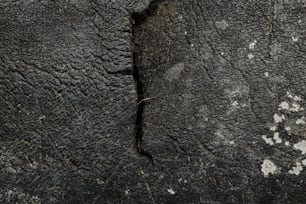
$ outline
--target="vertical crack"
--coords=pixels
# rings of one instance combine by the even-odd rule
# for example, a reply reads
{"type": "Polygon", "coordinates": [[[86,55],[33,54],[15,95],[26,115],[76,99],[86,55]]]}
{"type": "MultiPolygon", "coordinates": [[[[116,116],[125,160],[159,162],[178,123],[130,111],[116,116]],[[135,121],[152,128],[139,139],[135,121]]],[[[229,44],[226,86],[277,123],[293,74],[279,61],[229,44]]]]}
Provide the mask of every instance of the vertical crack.
{"type": "Polygon", "coordinates": [[[145,107],[144,88],[144,86],[141,79],[143,78],[143,77],[139,68],[137,64],[137,56],[135,43],[136,45],[135,38],[135,29],[137,25],[145,19],[144,14],[145,13],[141,13],[137,14],[135,13],[131,15],[132,35],[133,60],[133,75],[136,93],[137,98],[136,101],[137,102],[136,117],[134,130],[135,138],[135,145],[136,149],[139,154],[148,158],[152,163],[154,166],[153,158],[151,154],[143,149],[142,144],[144,132],[143,129],[143,115],[145,107]]]}
{"type": "Polygon", "coordinates": [[[139,154],[144,156],[147,157],[153,164],[153,158],[151,154],[143,149],[142,145],[143,135],[144,134],[143,129],[143,114],[145,105],[144,94],[143,85],[141,81],[140,74],[139,70],[135,62],[135,53],[133,54],[134,56],[133,75],[135,83],[135,86],[137,98],[137,103],[136,118],[134,130],[135,132],[135,143],[136,149],[139,154]]]}
{"type": "Polygon", "coordinates": [[[144,132],[143,129],[143,115],[146,103],[149,98],[145,98],[145,88],[143,83],[144,77],[141,71],[141,67],[139,67],[137,62],[137,58],[139,54],[136,45],[136,36],[137,28],[146,20],[148,16],[154,15],[155,12],[159,4],[166,0],[151,0],[151,2],[147,8],[141,12],[133,13],[130,18],[131,22],[132,41],[133,57],[133,74],[135,87],[137,98],[137,103],[136,118],[134,130],[135,138],[135,143],[136,149],[139,154],[148,158],[154,166],[153,158],[151,154],[143,149],[142,144],[144,132]]]}

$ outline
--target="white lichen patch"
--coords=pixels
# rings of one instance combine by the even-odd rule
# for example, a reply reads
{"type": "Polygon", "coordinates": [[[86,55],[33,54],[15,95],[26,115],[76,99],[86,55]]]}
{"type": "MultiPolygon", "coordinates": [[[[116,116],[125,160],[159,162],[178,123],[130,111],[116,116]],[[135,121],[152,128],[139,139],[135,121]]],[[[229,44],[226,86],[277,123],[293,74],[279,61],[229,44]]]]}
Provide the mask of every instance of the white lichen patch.
{"type": "Polygon", "coordinates": [[[273,117],[274,118],[274,122],[277,123],[281,123],[285,118],[285,116],[283,115],[278,115],[276,112],[273,117]]]}
{"type": "Polygon", "coordinates": [[[275,132],[273,138],[275,141],[275,143],[279,144],[282,143],[282,139],[279,137],[279,133],[277,132],[275,132]]]}
{"type": "Polygon", "coordinates": [[[305,125],[306,123],[304,119],[306,118],[303,117],[301,118],[296,120],[296,124],[299,125],[305,125]]]}
{"type": "Polygon", "coordinates": [[[222,29],[222,30],[226,29],[229,25],[227,21],[223,19],[224,20],[218,21],[216,21],[215,24],[218,29],[222,29]]]}
{"type": "Polygon", "coordinates": [[[231,104],[232,107],[236,107],[240,104],[236,101],[233,101],[231,104]]]}
{"type": "Polygon", "coordinates": [[[265,77],[269,77],[269,72],[265,72],[264,75],[265,77]]]}
{"type": "Polygon", "coordinates": [[[270,173],[271,174],[277,174],[278,172],[278,167],[271,161],[267,159],[264,159],[264,160],[261,166],[261,170],[264,175],[264,177],[268,177],[270,173]]]}
{"type": "Polygon", "coordinates": [[[297,37],[292,36],[292,38],[293,42],[297,42],[299,38],[297,37]]]}
{"type": "Polygon", "coordinates": [[[280,103],[279,106],[279,110],[289,110],[289,103],[286,101],[284,101],[280,103]]]}
{"type": "Polygon", "coordinates": [[[287,91],[286,94],[288,98],[292,99],[293,97],[291,93],[287,91]]]}
{"type": "Polygon", "coordinates": [[[301,107],[300,104],[296,103],[298,102],[293,102],[291,105],[290,109],[288,109],[292,112],[297,112],[302,111],[305,109],[301,107]]]}
{"type": "MultiPolygon", "coordinates": [[[[306,117],[304,108],[301,104],[305,105],[305,99],[301,96],[293,94],[288,91],[286,94],[287,99],[280,102],[278,106],[278,112],[274,113],[273,118],[273,123],[268,125],[272,135],[261,135],[262,139],[268,144],[277,146],[282,145],[287,147],[287,149],[299,151],[301,155],[306,155],[306,140],[299,140],[295,143],[289,142],[288,136],[296,141],[296,139],[301,138],[306,138],[306,117]],[[282,131],[285,130],[286,132],[282,131]],[[287,139],[284,138],[287,137],[287,139]]],[[[269,174],[274,174],[278,171],[280,172],[281,168],[276,166],[269,160],[265,160],[262,165],[262,173],[263,171],[266,178],[269,174]]],[[[303,167],[306,166],[306,159],[302,160],[300,159],[300,155],[296,160],[296,165],[293,165],[287,172],[294,175],[300,175],[300,172],[303,171],[303,167]]]]}
{"type": "Polygon", "coordinates": [[[302,154],[305,154],[306,152],[306,141],[304,140],[301,141],[295,144],[294,145],[293,147],[297,150],[303,151],[302,152],[302,154]]]}
{"type": "Polygon", "coordinates": [[[291,127],[289,126],[285,126],[285,130],[289,133],[290,133],[291,127]]]}
{"type": "Polygon", "coordinates": [[[251,59],[255,58],[254,57],[254,55],[252,54],[248,54],[248,58],[251,59]]]}
{"type": "Polygon", "coordinates": [[[274,145],[274,142],[273,142],[272,138],[268,138],[266,135],[262,135],[262,139],[268,144],[270,145],[274,145]]]}
{"type": "Polygon", "coordinates": [[[300,162],[296,162],[296,166],[292,167],[291,171],[290,169],[288,173],[292,174],[299,175],[300,173],[303,169],[303,167],[301,163],[300,162]]]}
{"type": "Polygon", "coordinates": [[[176,194],[175,193],[175,191],[171,188],[166,190],[168,191],[167,192],[171,194],[172,195],[176,194]]]}
{"type": "Polygon", "coordinates": [[[257,40],[255,40],[249,44],[249,49],[254,49],[257,42],[257,40]]]}
{"type": "Polygon", "coordinates": [[[293,97],[293,100],[298,101],[302,101],[302,100],[301,96],[297,96],[297,95],[293,97]]]}
{"type": "Polygon", "coordinates": [[[274,131],[273,132],[277,130],[277,126],[274,125],[270,127],[270,131],[274,131]]]}

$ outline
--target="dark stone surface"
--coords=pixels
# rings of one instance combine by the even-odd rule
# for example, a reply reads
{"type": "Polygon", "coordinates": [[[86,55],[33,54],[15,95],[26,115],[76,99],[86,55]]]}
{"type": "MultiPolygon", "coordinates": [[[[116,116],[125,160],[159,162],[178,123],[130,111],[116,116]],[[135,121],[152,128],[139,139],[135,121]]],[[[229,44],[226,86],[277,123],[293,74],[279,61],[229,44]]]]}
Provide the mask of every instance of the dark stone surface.
{"type": "Polygon", "coordinates": [[[123,0],[102,1],[82,0],[59,1],[43,0],[2,0],[0,4],[0,175],[0,203],[221,203],[306,203],[305,169],[306,165],[306,149],[305,102],[306,74],[305,51],[306,1],[246,1],[236,0],[226,1],[168,0],[152,2],[148,10],[149,1],[123,0]],[[141,85],[145,101],[142,118],[143,148],[151,154],[154,160],[154,165],[145,157],[138,154],[135,147],[135,135],[134,130],[140,98],[132,74],[134,68],[139,71],[138,81],[141,85]]]}

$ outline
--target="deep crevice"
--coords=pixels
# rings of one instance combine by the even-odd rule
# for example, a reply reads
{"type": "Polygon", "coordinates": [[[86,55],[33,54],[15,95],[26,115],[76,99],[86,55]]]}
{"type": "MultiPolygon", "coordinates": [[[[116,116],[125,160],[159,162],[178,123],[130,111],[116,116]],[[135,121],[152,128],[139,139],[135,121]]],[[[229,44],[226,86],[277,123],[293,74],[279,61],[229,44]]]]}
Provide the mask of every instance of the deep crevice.
{"type": "Polygon", "coordinates": [[[151,2],[149,6],[145,11],[138,13],[133,13],[131,16],[132,41],[133,51],[133,74],[137,99],[137,103],[136,118],[134,130],[135,138],[135,143],[136,149],[139,154],[148,158],[152,163],[154,166],[153,157],[149,152],[148,152],[143,149],[142,144],[144,131],[143,130],[143,115],[146,103],[144,93],[144,85],[142,81],[143,77],[141,73],[140,67],[138,67],[137,61],[136,42],[135,38],[136,38],[135,32],[136,28],[137,27],[141,25],[147,18],[149,16],[153,14],[157,7],[159,2],[161,2],[161,0],[156,0],[152,2],[151,2]]]}

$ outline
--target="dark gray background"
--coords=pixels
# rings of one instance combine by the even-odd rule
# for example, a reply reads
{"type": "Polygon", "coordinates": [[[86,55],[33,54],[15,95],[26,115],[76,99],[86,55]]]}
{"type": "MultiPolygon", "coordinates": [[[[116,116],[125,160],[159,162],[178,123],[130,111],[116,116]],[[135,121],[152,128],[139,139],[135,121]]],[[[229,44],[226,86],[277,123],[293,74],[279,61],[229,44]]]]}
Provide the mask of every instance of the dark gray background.
{"type": "Polygon", "coordinates": [[[304,166],[306,131],[304,120],[306,77],[305,49],[306,2],[301,0],[289,1],[229,0],[206,1],[188,0],[156,1],[151,4],[149,11],[136,16],[133,24],[131,13],[147,10],[150,1],[116,0],[109,1],[69,0],[65,1],[37,0],[0,0],[0,154],[0,203],[212,203],[306,203],[304,166]],[[134,130],[137,105],[137,95],[132,74],[133,66],[140,70],[140,79],[147,99],[143,116],[143,148],[152,154],[155,166],[146,158],[136,153],[134,130]],[[263,134],[272,141],[273,145],[266,144],[263,134]],[[279,132],[280,141],[272,137],[279,132]],[[282,122],[276,123],[280,116],[282,122]],[[280,107],[280,103],[289,105],[280,107]]]}

